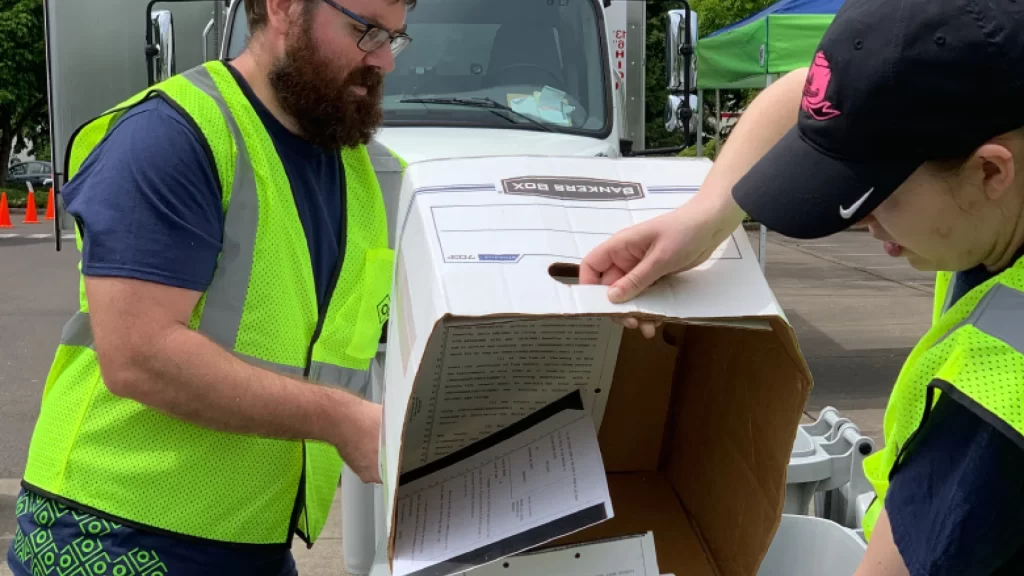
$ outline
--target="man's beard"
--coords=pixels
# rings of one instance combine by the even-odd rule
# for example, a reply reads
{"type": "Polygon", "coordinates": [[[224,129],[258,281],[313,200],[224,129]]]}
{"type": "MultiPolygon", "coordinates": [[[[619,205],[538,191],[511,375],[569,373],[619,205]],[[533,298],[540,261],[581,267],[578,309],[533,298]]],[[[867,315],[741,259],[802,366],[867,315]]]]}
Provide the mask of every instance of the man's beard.
{"type": "Polygon", "coordinates": [[[383,88],[383,74],[375,67],[359,66],[340,79],[330,75],[330,71],[336,69],[336,63],[324,57],[313,41],[310,14],[306,14],[302,25],[294,34],[290,34],[284,56],[277,61],[269,76],[270,84],[282,109],[295,120],[304,138],[317,145],[327,148],[351,147],[369,142],[383,118],[381,103],[383,88]],[[356,85],[365,88],[367,94],[361,95],[352,90],[356,85]]]}

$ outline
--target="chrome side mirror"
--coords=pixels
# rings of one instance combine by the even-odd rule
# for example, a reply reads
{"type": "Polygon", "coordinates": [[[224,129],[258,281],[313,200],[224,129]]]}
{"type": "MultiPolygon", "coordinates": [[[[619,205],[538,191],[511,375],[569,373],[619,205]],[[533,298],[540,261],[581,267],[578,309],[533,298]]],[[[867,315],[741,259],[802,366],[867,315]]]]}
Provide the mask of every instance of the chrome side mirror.
{"type": "Polygon", "coordinates": [[[697,15],[691,12],[689,20],[689,36],[686,35],[687,15],[688,10],[682,9],[668,11],[667,16],[666,39],[665,43],[666,87],[671,91],[695,90],[696,84],[696,60],[694,51],[697,38],[697,15]]]}
{"type": "Polygon", "coordinates": [[[146,51],[150,86],[176,75],[173,16],[170,11],[163,10],[152,13],[150,17],[150,26],[147,32],[147,46],[146,51]]]}
{"type": "Polygon", "coordinates": [[[682,127],[678,117],[678,111],[682,100],[678,95],[668,94],[664,112],[664,125],[666,130],[670,132],[676,132],[682,127]]]}
{"type": "Polygon", "coordinates": [[[665,128],[672,132],[683,131],[683,147],[688,146],[700,137],[695,112],[697,105],[695,44],[697,37],[697,17],[690,9],[689,4],[683,0],[684,9],[668,11],[667,16],[665,66],[666,64],[666,82],[669,95],[665,110],[665,128]]]}

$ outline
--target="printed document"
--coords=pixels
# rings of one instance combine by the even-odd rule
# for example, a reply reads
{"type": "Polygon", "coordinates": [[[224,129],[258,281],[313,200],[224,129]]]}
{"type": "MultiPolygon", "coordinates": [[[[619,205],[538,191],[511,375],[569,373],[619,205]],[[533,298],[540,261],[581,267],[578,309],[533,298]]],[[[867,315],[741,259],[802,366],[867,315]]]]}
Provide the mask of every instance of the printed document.
{"type": "Polygon", "coordinates": [[[502,429],[575,390],[579,391],[599,430],[611,386],[623,328],[609,318],[595,317],[566,317],[562,318],[449,321],[442,336],[435,341],[424,356],[438,358],[436,366],[423,365],[407,412],[402,459],[403,470],[423,466],[502,429]]]}
{"type": "Polygon", "coordinates": [[[652,531],[643,534],[526,552],[505,559],[464,573],[459,576],[484,576],[533,575],[614,576],[660,576],[652,531]]]}
{"type": "Polygon", "coordinates": [[[501,431],[433,463],[400,475],[397,497],[393,576],[443,576],[454,574],[536,546],[611,518],[613,511],[593,421],[583,405],[578,390],[501,431]]]}

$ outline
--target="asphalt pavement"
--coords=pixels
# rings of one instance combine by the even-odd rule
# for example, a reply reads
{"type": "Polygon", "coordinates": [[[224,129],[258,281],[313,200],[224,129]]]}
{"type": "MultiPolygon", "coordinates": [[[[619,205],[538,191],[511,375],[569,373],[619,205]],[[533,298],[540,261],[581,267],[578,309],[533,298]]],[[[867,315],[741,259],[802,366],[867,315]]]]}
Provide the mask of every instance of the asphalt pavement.
{"type": "Polygon", "coordinates": [[[914,345],[929,327],[934,286],[934,274],[915,271],[902,260],[894,259],[885,254],[880,243],[865,232],[849,231],[822,240],[798,241],[769,234],[767,278],[798,337],[801,350],[809,365],[815,385],[806,408],[809,417],[815,417],[823,407],[832,406],[856,423],[863,433],[873,438],[878,448],[882,446],[882,418],[889,393],[903,363],[914,345]]]}
{"type": "MultiPolygon", "coordinates": [[[[931,275],[911,270],[904,262],[887,257],[877,242],[862,232],[846,232],[821,241],[799,242],[770,235],[767,277],[798,336],[816,383],[806,410],[812,418],[825,406],[835,406],[881,445],[881,421],[888,394],[904,359],[928,325],[932,290],[931,275]]],[[[52,222],[25,226],[15,214],[15,229],[0,229],[0,554],[5,554],[14,530],[15,497],[44,383],[62,327],[76,308],[78,254],[71,240],[66,241],[62,252],[55,252],[52,222]]],[[[341,573],[340,509],[336,501],[325,537],[312,551],[299,546],[295,552],[301,573],[309,576],[341,573]]],[[[0,561],[0,576],[10,574],[0,561]]],[[[749,233],[756,251],[756,232],[749,233]]]]}

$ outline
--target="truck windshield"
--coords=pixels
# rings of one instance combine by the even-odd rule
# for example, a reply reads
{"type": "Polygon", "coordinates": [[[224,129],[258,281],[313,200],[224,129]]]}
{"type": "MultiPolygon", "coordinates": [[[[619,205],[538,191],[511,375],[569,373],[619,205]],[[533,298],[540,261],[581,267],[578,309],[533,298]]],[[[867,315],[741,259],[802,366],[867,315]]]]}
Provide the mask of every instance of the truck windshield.
{"type": "MultiPolygon", "coordinates": [[[[531,117],[549,129],[602,137],[610,133],[610,71],[605,68],[605,49],[596,0],[418,0],[416,7],[408,12],[407,22],[412,44],[397,57],[395,71],[385,77],[384,113],[386,125],[453,126],[542,129],[531,117]],[[497,110],[493,106],[463,105],[452,100],[492,101],[511,108],[515,113],[497,110]]],[[[247,34],[244,10],[237,8],[229,38],[228,57],[236,57],[244,48],[247,34]]]]}
{"type": "Polygon", "coordinates": [[[492,0],[420,0],[407,16],[408,32],[414,42],[397,57],[395,72],[386,76],[384,106],[386,124],[451,125],[539,128],[521,117],[491,113],[485,108],[440,104],[401,102],[410,99],[438,98],[489,99],[534,118],[556,130],[603,133],[609,123],[607,108],[609,74],[605,68],[597,8],[592,0],[519,0],[503,2],[492,0]]]}

